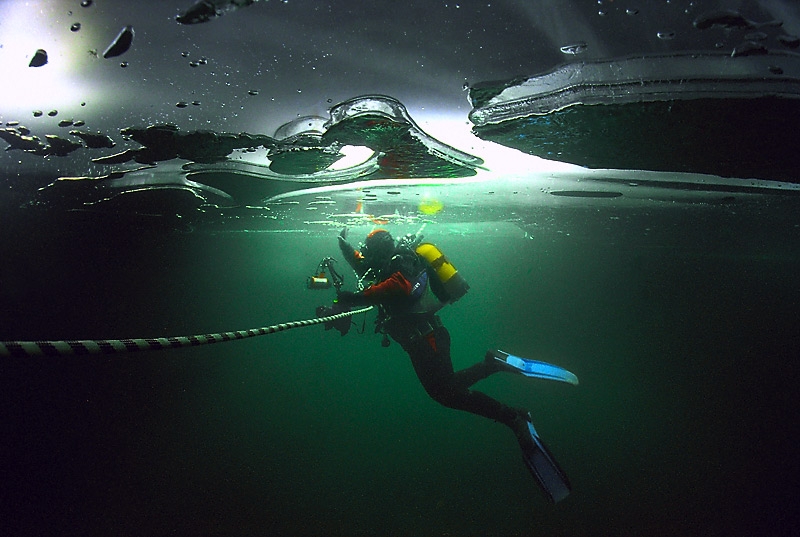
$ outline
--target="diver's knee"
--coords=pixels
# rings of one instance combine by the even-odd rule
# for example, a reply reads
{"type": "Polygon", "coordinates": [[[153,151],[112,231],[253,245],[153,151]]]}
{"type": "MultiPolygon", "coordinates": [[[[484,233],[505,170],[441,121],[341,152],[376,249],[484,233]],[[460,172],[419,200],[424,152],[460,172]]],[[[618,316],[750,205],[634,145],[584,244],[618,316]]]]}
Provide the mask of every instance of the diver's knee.
{"type": "Polygon", "coordinates": [[[459,409],[464,407],[465,403],[469,396],[468,390],[464,389],[460,389],[450,386],[443,386],[433,389],[428,389],[427,392],[432,399],[443,406],[450,408],[459,409]]]}

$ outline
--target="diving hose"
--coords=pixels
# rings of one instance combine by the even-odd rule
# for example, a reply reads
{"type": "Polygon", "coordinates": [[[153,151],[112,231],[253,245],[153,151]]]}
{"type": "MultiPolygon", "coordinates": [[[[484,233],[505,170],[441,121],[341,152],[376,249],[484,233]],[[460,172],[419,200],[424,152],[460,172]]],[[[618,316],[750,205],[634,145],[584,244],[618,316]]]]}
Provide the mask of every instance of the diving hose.
{"type": "Polygon", "coordinates": [[[183,347],[190,347],[243,339],[279,332],[295,328],[315,325],[334,321],[371,310],[373,306],[322,317],[289,322],[265,327],[239,331],[210,334],[161,338],[104,340],[19,341],[0,341],[0,357],[53,356],[105,354],[116,354],[132,352],[160,350],[183,347]]]}

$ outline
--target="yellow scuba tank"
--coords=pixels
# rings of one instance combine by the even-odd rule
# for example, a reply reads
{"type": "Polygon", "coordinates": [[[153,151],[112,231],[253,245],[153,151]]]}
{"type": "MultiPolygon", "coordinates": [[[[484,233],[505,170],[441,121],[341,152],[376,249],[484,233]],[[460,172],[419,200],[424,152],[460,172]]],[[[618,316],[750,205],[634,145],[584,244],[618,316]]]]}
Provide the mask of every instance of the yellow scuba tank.
{"type": "Polygon", "coordinates": [[[416,249],[416,253],[427,261],[437,278],[441,288],[446,296],[439,296],[442,302],[453,303],[465,295],[469,287],[465,279],[459,274],[457,270],[445,255],[434,245],[430,243],[420,243],[416,249]]]}

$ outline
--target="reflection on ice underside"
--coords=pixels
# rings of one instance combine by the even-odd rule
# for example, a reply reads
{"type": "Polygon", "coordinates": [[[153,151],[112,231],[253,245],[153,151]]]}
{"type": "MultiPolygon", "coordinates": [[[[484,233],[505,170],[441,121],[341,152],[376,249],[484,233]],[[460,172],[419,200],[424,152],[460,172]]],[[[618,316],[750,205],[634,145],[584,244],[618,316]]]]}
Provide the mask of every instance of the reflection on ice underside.
{"type": "MultiPolygon", "coordinates": [[[[201,172],[192,173],[189,180],[176,169],[147,170],[127,176],[127,180],[141,180],[145,185],[135,188],[110,189],[108,197],[83,203],[77,210],[136,214],[142,216],[179,216],[182,223],[196,227],[230,231],[323,230],[345,226],[369,226],[508,222],[528,232],[540,224],[541,211],[576,210],[578,214],[616,218],[614,214],[661,214],[672,211],[677,219],[686,210],[709,210],[752,215],[752,210],[769,210],[769,202],[794,203],[800,194],[800,185],[758,180],[746,181],[694,174],[616,170],[589,170],[576,168],[537,172],[538,158],[519,155],[520,172],[497,175],[488,170],[466,178],[373,179],[322,186],[266,180],[249,173],[227,172],[224,177],[230,183],[227,192],[203,183],[206,176],[201,172]]],[[[213,170],[207,176],[221,182],[222,176],[213,170]]]]}
{"type": "Polygon", "coordinates": [[[303,117],[278,129],[275,137],[205,133],[201,136],[182,135],[176,129],[162,126],[137,130],[139,143],[153,143],[166,156],[164,146],[216,157],[181,165],[172,155],[163,162],[147,164],[142,155],[153,155],[146,145],[143,153],[128,150],[118,161],[126,162],[130,158],[144,165],[126,168],[95,177],[63,177],[40,191],[32,205],[70,211],[175,217],[191,225],[237,230],[322,229],[329,226],[427,222],[436,223],[507,221],[526,228],[535,220],[534,208],[672,208],[678,206],[731,206],[765,195],[785,197],[800,193],[800,185],[763,180],[731,178],[691,173],[630,171],[601,169],[595,170],[544,160],[521,151],[475,138],[471,145],[481,158],[442,143],[421,130],[398,101],[382,96],[365,96],[332,107],[329,118],[303,117]],[[261,148],[230,149],[248,140],[258,140],[261,148]]]}

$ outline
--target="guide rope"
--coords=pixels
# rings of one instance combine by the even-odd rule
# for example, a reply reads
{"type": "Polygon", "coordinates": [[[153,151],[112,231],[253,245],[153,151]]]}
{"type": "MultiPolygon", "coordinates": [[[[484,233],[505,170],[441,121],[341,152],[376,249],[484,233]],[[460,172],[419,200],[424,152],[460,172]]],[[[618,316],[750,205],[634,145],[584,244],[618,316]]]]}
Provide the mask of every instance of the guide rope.
{"type": "Polygon", "coordinates": [[[116,354],[132,352],[161,350],[175,348],[197,346],[243,339],[265,335],[300,327],[310,326],[334,321],[346,317],[369,311],[373,306],[316,318],[289,322],[260,328],[238,331],[199,335],[158,338],[103,340],[18,341],[0,341],[0,357],[51,356],[106,354],[116,354]]]}

